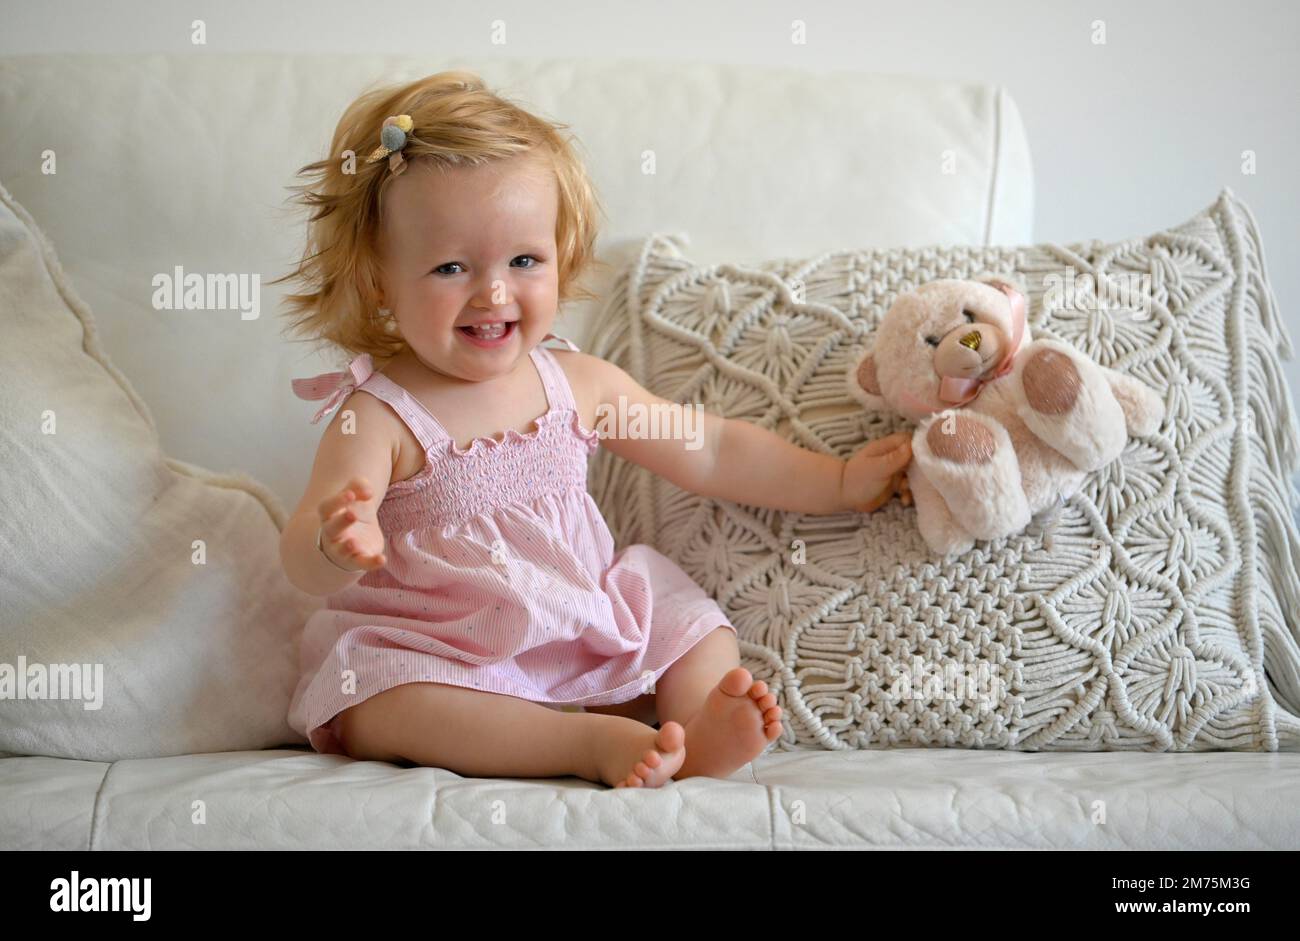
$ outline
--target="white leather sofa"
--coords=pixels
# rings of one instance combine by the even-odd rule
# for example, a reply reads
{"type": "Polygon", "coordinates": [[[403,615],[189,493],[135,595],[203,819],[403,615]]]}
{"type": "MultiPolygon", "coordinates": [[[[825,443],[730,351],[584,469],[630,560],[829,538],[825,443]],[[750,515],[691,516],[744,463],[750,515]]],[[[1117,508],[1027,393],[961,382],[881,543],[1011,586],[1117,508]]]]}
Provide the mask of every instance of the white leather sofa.
{"type": "MultiPolygon", "coordinates": [[[[573,127],[609,215],[601,249],[613,261],[650,231],[685,231],[698,261],[755,260],[854,246],[1030,243],[1034,198],[1028,142],[1014,103],[1003,88],[854,73],[816,74],[744,67],[632,61],[426,60],[328,56],[203,55],[19,57],[0,60],[0,178],[51,238],[70,278],[97,318],[108,355],[146,400],[170,456],[216,470],[239,469],[262,481],[291,509],[304,487],[321,427],[307,424],[312,408],[290,395],[289,379],[333,367],[283,342],[270,288],[260,317],[236,332],[198,321],[180,337],[138,300],[134,285],[182,260],[197,270],[283,273],[299,249],[300,222],[282,207],[294,170],[320,156],[342,105],[372,81],[403,79],[454,66],[477,69],[492,85],[573,127]],[[62,160],[93,161],[102,172],[77,172],[50,188],[32,168],[39,148],[18,143],[60,140],[62,160]],[[639,172],[646,149],[657,152],[657,175],[639,172]]],[[[725,781],[692,778],[655,791],[607,789],[578,779],[472,780],[444,770],[355,761],[287,741],[281,748],[105,762],[37,757],[0,757],[0,849],[612,847],[785,848],[1294,848],[1300,845],[1300,754],[1023,753],[924,749],[768,752],[725,781]],[[190,823],[196,794],[208,805],[206,825],[190,823]]],[[[565,311],[556,330],[585,348],[598,307],[589,303],[565,311]]]]}

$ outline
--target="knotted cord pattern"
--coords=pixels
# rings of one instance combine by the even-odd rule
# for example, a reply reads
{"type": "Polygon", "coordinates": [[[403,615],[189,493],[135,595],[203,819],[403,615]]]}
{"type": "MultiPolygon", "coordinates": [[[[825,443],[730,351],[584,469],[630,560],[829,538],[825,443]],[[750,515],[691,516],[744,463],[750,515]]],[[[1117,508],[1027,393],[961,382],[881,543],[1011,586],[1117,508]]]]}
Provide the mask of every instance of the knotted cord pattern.
{"type": "Polygon", "coordinates": [[[897,295],[934,279],[1011,272],[1028,287],[1032,335],[1070,343],[1103,365],[1134,375],[1164,395],[1168,416],[1155,434],[1131,439],[1121,457],[1090,476],[1082,490],[1016,536],[986,542],[946,562],[931,555],[916,529],[915,510],[894,501],[875,513],[812,517],[694,496],[602,449],[592,463],[590,487],[620,545],[647,541],[674,560],[721,603],[740,633],[744,665],[776,691],[787,720],[778,747],[966,746],[1038,750],[1300,750],[1300,539],[1293,516],[1299,435],[1278,357],[1293,351],[1267,280],[1257,226],[1248,208],[1225,189],[1216,203],[1183,225],[1144,239],[1026,247],[843,251],[752,266],[696,266],[683,256],[684,236],[652,235],[616,283],[591,351],[620,365],[656,395],[766,427],[804,448],[847,458],[867,440],[909,427],[901,417],[866,413],[843,392],[843,377],[897,295]],[[1048,287],[1073,275],[1073,302],[1059,306],[1048,287]]]}

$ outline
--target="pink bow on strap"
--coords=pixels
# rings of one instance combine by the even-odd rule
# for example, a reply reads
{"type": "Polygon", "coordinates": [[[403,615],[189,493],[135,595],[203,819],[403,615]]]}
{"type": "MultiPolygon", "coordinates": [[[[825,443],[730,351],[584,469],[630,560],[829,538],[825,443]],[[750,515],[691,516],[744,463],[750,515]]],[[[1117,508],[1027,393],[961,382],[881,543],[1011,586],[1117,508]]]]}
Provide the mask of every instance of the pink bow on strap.
{"type": "Polygon", "coordinates": [[[374,373],[370,354],[362,354],[353,360],[345,371],[331,372],[308,378],[294,378],[291,383],[293,392],[300,398],[306,400],[326,399],[325,403],[311,420],[312,425],[317,423],[374,373]]]}
{"type": "Polygon", "coordinates": [[[939,398],[956,406],[963,405],[977,397],[984,383],[993,381],[1009,373],[1013,367],[1013,360],[1021,345],[1024,334],[1026,314],[1024,297],[1015,289],[1004,283],[999,282],[993,285],[1007,294],[1011,309],[1011,338],[997,369],[987,376],[975,378],[941,377],[939,398]]]}

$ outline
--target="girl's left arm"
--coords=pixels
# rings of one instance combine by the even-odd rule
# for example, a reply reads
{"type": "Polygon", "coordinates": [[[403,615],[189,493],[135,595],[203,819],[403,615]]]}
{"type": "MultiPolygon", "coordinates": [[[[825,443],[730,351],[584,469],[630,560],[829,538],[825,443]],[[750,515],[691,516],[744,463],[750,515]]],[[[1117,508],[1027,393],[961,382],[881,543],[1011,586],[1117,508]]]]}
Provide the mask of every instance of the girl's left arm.
{"type": "Polygon", "coordinates": [[[793,445],[773,432],[743,420],[723,418],[703,410],[702,406],[674,404],[647,391],[621,368],[590,356],[599,393],[596,429],[601,435],[601,443],[612,452],[647,469],[687,491],[747,505],[814,514],[830,514],[851,510],[870,512],[887,502],[899,485],[901,473],[911,459],[910,434],[900,433],[875,440],[847,461],[793,445]],[[641,434],[630,421],[637,411],[643,415],[641,434]],[[667,431],[668,437],[650,437],[656,430],[667,431]]]}

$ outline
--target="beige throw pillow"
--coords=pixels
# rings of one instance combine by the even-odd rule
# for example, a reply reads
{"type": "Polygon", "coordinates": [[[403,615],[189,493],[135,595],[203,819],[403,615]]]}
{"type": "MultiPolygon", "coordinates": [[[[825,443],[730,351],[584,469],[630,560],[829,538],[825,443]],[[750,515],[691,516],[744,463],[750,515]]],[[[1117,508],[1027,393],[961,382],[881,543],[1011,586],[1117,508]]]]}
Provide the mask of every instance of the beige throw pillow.
{"type": "Polygon", "coordinates": [[[287,725],[288,702],[297,678],[296,643],[306,616],[322,603],[289,585],[279,563],[278,534],[286,516],[271,493],[241,474],[217,475],[163,455],[149,410],[100,349],[92,314],[72,290],[49,244],[26,211],[0,186],[0,463],[4,480],[4,523],[0,527],[0,752],[102,761],[269,747],[305,741],[287,725]]]}

